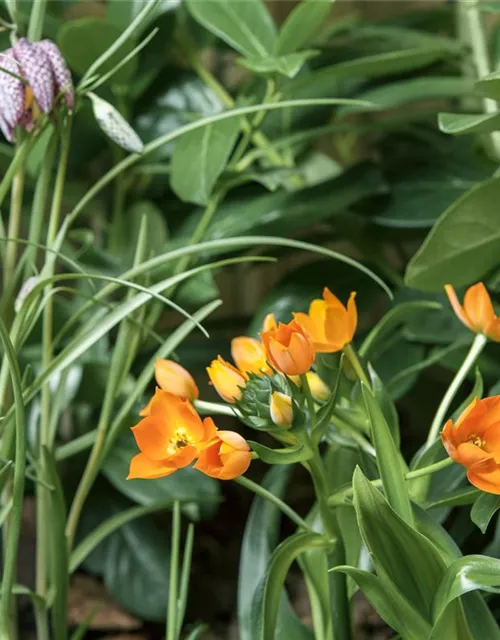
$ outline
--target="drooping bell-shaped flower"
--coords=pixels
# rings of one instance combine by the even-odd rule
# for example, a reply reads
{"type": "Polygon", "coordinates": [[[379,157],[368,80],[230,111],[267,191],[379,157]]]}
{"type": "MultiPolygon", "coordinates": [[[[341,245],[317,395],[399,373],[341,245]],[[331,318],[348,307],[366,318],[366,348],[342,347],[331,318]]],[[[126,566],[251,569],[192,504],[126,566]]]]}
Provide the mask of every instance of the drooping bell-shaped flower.
{"type": "Polygon", "coordinates": [[[57,98],[62,95],[69,109],[74,107],[74,90],[70,72],[58,47],[52,41],[31,42],[24,38],[20,38],[13,47],[0,53],[0,128],[8,141],[13,142],[13,134],[15,127],[22,125],[27,132],[32,130],[41,113],[50,114],[54,110],[57,98]]]}

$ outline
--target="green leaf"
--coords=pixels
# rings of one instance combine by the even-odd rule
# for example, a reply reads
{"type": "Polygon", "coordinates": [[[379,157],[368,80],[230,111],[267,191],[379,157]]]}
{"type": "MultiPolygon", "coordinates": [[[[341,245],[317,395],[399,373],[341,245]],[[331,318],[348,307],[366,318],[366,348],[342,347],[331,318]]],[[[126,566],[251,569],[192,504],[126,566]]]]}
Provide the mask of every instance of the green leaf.
{"type": "Polygon", "coordinates": [[[202,205],[206,205],[212,193],[216,182],[225,167],[239,132],[241,121],[237,118],[233,118],[214,123],[193,131],[184,135],[177,144],[172,158],[171,187],[181,200],[202,205]]]}
{"type": "Polygon", "coordinates": [[[142,219],[145,217],[147,221],[147,226],[146,243],[148,254],[158,255],[164,251],[168,238],[168,232],[164,216],[160,209],[151,201],[144,200],[136,202],[125,212],[126,222],[123,226],[124,236],[119,248],[123,261],[127,264],[132,264],[135,251],[135,244],[137,240],[142,219]]]}
{"type": "Polygon", "coordinates": [[[376,490],[357,467],[354,476],[353,482],[354,494],[354,503],[362,537],[372,556],[377,573],[380,577],[387,576],[401,593],[426,619],[430,620],[432,603],[437,583],[441,580],[445,569],[444,562],[435,547],[427,538],[410,527],[397,515],[377,489],[376,490]]]}
{"type": "MultiPolygon", "coordinates": [[[[84,75],[90,65],[110,47],[121,34],[121,29],[114,25],[96,18],[81,18],[71,21],[64,22],[58,34],[58,44],[70,67],[79,75],[84,75]]],[[[100,74],[104,75],[114,67],[127,55],[134,49],[134,41],[130,39],[122,45],[122,47],[107,60],[100,69],[100,74]]],[[[137,59],[133,58],[112,76],[111,83],[118,85],[127,85],[135,74],[137,67],[137,59]]]]}
{"type": "Polygon", "coordinates": [[[461,135],[475,133],[487,133],[500,130],[500,113],[488,114],[466,114],[440,113],[438,117],[439,129],[445,133],[456,135],[461,135]]]}
{"type": "Polygon", "coordinates": [[[370,603],[387,624],[406,640],[422,640],[430,635],[431,627],[429,623],[412,605],[401,593],[390,580],[380,578],[368,572],[349,566],[341,566],[334,569],[346,574],[354,580],[370,603]]]}
{"type": "Polygon", "coordinates": [[[263,57],[272,53],[276,37],[276,31],[274,23],[264,3],[260,0],[247,0],[236,2],[229,0],[187,0],[186,4],[193,17],[206,28],[239,52],[245,55],[263,57]]]}
{"type": "Polygon", "coordinates": [[[219,483],[215,480],[190,467],[182,469],[167,477],[157,479],[153,481],[136,479],[132,480],[126,480],[131,458],[138,453],[131,431],[126,431],[114,444],[104,462],[102,470],[107,479],[124,495],[135,502],[145,506],[168,499],[177,499],[183,502],[183,508],[189,516],[195,519],[202,517],[211,517],[217,508],[220,492],[219,483]]]}
{"type": "Polygon", "coordinates": [[[485,533],[489,523],[494,515],[500,508],[500,496],[481,492],[474,504],[471,511],[471,519],[479,528],[483,534],[485,533]]]}
{"type": "Polygon", "coordinates": [[[494,178],[479,184],[468,191],[456,202],[444,212],[422,246],[410,262],[407,268],[405,280],[408,286],[427,291],[437,291],[450,282],[457,286],[465,285],[478,280],[488,271],[499,263],[497,256],[500,249],[500,210],[498,203],[500,192],[500,178],[494,178]]]}
{"type": "Polygon", "coordinates": [[[294,78],[301,69],[306,61],[319,54],[319,51],[309,50],[278,56],[256,57],[240,58],[237,63],[255,73],[266,75],[269,74],[279,73],[288,78],[294,78]]]}
{"type": "Polygon", "coordinates": [[[300,444],[292,447],[280,449],[272,449],[253,441],[248,441],[251,447],[258,455],[261,460],[268,464],[287,465],[308,460],[312,455],[311,449],[300,444]]]}
{"type": "Polygon", "coordinates": [[[496,71],[478,80],[475,84],[475,88],[477,92],[481,95],[498,101],[500,98],[500,71],[496,71]]]}
{"type": "Polygon", "coordinates": [[[453,490],[442,496],[429,499],[425,504],[425,509],[429,510],[434,508],[459,506],[473,504],[476,500],[479,494],[479,490],[474,487],[468,486],[470,487],[463,487],[453,490]]]}
{"type": "Polygon", "coordinates": [[[462,595],[478,589],[493,593],[500,593],[500,560],[480,555],[470,555],[458,559],[449,566],[437,589],[433,606],[434,618],[438,619],[449,603],[462,595]]]}
{"type": "MultiPolygon", "coordinates": [[[[146,517],[128,522],[103,540],[83,564],[87,570],[103,577],[104,582],[111,595],[125,609],[144,620],[160,621],[165,618],[166,598],[168,593],[170,557],[168,539],[157,527],[152,516],[146,517]]],[[[120,512],[123,506],[121,502],[102,492],[99,496],[95,496],[88,502],[84,513],[83,528],[91,532],[103,520],[120,512]]]]}
{"type": "MultiPolygon", "coordinates": [[[[279,510],[272,504],[266,500],[256,497],[253,502],[246,524],[243,537],[239,572],[238,593],[238,617],[241,640],[256,640],[256,630],[252,607],[257,592],[264,578],[269,565],[269,558],[278,541],[280,516],[279,510]]],[[[284,593],[278,596],[281,604],[278,619],[276,640],[287,640],[291,638],[300,640],[310,638],[311,634],[302,626],[287,599],[284,593]]],[[[290,474],[291,466],[279,466],[271,469],[266,475],[262,483],[264,487],[278,497],[283,497],[290,474]]]]}
{"type": "Polygon", "coordinates": [[[304,0],[293,8],[282,25],[276,42],[275,49],[276,53],[280,55],[287,54],[297,51],[305,45],[309,44],[321,26],[327,20],[332,4],[331,0],[304,0]]]}
{"type": "Polygon", "coordinates": [[[362,392],[371,425],[372,441],[375,447],[377,455],[377,464],[385,494],[389,503],[396,513],[407,523],[411,523],[413,519],[412,511],[401,461],[401,455],[397,447],[386,420],[373,394],[368,387],[362,384],[362,392]]]}

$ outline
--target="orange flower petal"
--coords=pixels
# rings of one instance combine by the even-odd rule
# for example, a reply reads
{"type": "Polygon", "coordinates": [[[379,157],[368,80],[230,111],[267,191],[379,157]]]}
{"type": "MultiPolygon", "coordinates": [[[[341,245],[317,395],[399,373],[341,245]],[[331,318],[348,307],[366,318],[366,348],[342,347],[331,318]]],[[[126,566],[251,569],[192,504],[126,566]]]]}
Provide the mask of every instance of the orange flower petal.
{"type": "Polygon", "coordinates": [[[251,460],[251,453],[248,444],[242,436],[232,431],[220,431],[217,435],[217,440],[211,445],[202,451],[196,464],[195,468],[212,477],[224,480],[233,479],[241,475],[247,470],[251,460]]]}
{"type": "Polygon", "coordinates": [[[469,467],[483,462],[492,458],[492,455],[481,448],[470,442],[460,443],[457,448],[456,453],[458,462],[464,466],[469,467]]]}
{"type": "Polygon", "coordinates": [[[455,290],[452,285],[448,284],[444,286],[444,288],[446,293],[453,310],[460,321],[470,330],[474,331],[470,319],[467,314],[465,310],[460,303],[457,296],[455,290]]]}
{"type": "Polygon", "coordinates": [[[272,371],[267,363],[263,344],[258,339],[242,336],[233,339],[231,342],[231,355],[238,369],[244,373],[252,373],[258,375],[272,373],[272,371]]]}
{"type": "Polygon", "coordinates": [[[222,399],[229,403],[233,403],[241,399],[242,394],[242,390],[245,386],[247,377],[235,367],[226,361],[219,355],[217,360],[213,360],[211,364],[207,369],[211,382],[222,399]]]}
{"type": "Polygon", "coordinates": [[[465,294],[464,301],[464,310],[471,322],[473,329],[477,332],[481,332],[485,333],[487,328],[495,317],[495,315],[491,299],[483,283],[479,282],[468,289],[465,294]]]}
{"type": "Polygon", "coordinates": [[[142,453],[140,453],[133,457],[130,463],[129,475],[127,476],[127,480],[136,479],[154,479],[170,475],[176,471],[177,467],[172,466],[168,461],[160,460],[152,460],[142,453]]]}
{"type": "Polygon", "coordinates": [[[357,328],[358,318],[357,308],[355,300],[356,296],[356,292],[351,292],[347,305],[348,329],[348,334],[349,342],[352,341],[355,334],[357,328]]]}
{"type": "Polygon", "coordinates": [[[167,451],[170,439],[173,435],[173,430],[174,424],[162,421],[158,416],[149,415],[132,428],[132,431],[138,447],[146,456],[152,460],[164,460],[169,456],[167,451]]]}
{"type": "Polygon", "coordinates": [[[276,319],[273,313],[270,313],[265,316],[263,323],[262,331],[265,332],[274,329],[276,329],[277,325],[276,319]]]}
{"type": "Polygon", "coordinates": [[[500,494],[500,468],[496,465],[492,470],[484,471],[480,469],[474,468],[468,470],[467,475],[469,481],[472,485],[485,492],[495,494],[500,494]]]}
{"type": "Polygon", "coordinates": [[[500,342],[500,318],[496,317],[495,316],[486,329],[485,334],[489,339],[496,342],[500,342]]]}
{"type": "Polygon", "coordinates": [[[183,367],[179,364],[171,360],[163,359],[158,359],[155,364],[155,376],[157,383],[161,389],[182,398],[191,400],[199,397],[199,390],[191,374],[183,367]]]}

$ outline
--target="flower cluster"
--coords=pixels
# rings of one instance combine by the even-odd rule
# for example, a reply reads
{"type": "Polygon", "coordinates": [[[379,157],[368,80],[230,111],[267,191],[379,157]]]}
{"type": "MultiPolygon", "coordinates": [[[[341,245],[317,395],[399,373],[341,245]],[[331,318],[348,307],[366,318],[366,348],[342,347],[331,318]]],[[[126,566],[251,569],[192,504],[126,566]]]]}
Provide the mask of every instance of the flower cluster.
{"type": "Polygon", "coordinates": [[[57,45],[49,40],[31,42],[21,37],[12,47],[0,53],[0,128],[7,140],[13,143],[15,127],[21,126],[28,132],[33,129],[41,113],[49,114],[53,111],[56,98],[63,96],[69,109],[74,108],[74,92],[71,74],[57,45]]]}

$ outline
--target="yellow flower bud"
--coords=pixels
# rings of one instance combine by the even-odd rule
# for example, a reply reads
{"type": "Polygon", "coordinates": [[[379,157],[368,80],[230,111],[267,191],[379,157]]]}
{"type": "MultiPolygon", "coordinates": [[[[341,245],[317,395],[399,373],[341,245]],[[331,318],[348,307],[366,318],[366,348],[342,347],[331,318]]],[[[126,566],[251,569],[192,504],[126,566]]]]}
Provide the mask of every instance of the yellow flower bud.
{"type": "Polygon", "coordinates": [[[213,360],[207,370],[211,382],[222,399],[229,403],[234,403],[242,398],[242,389],[246,384],[247,377],[235,367],[226,361],[219,355],[217,360],[213,360]]]}
{"type": "Polygon", "coordinates": [[[279,427],[285,428],[289,428],[293,421],[293,416],[292,399],[284,393],[278,392],[276,391],[271,394],[270,403],[270,412],[272,421],[279,427]]]}
{"type": "Polygon", "coordinates": [[[256,375],[272,374],[272,370],[267,363],[264,346],[260,341],[254,338],[243,336],[234,338],[231,342],[231,351],[232,357],[237,367],[241,372],[248,373],[252,373],[256,375]]]}
{"type": "Polygon", "coordinates": [[[330,390],[323,380],[320,377],[317,373],[311,371],[306,374],[307,381],[312,394],[315,399],[322,401],[326,400],[330,394],[330,390]]]}
{"type": "Polygon", "coordinates": [[[183,367],[177,363],[171,360],[161,359],[157,359],[155,366],[155,376],[158,386],[163,390],[183,399],[193,400],[199,398],[199,390],[191,374],[183,367]]]}

